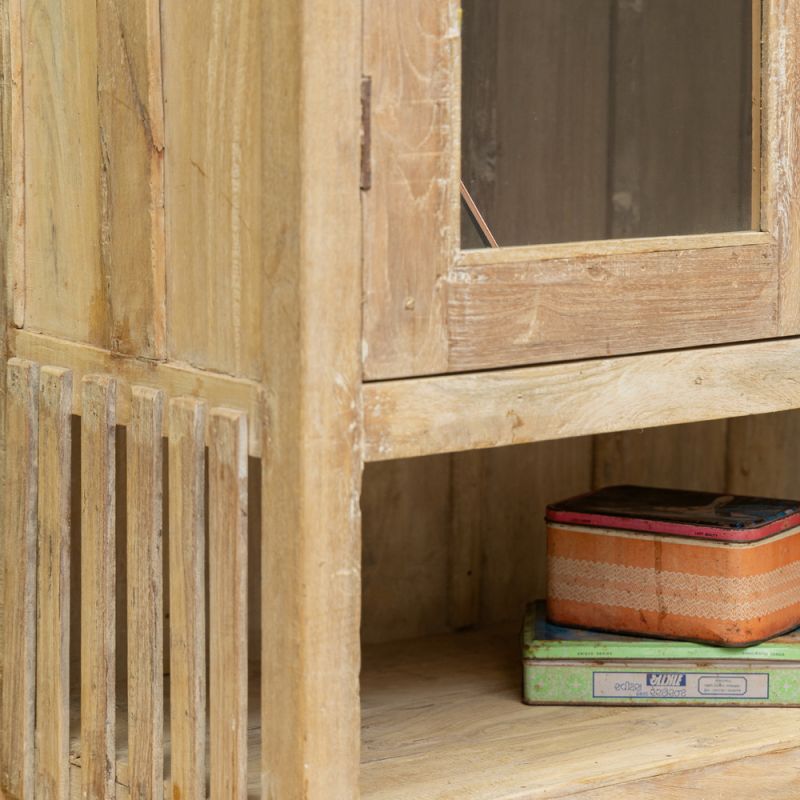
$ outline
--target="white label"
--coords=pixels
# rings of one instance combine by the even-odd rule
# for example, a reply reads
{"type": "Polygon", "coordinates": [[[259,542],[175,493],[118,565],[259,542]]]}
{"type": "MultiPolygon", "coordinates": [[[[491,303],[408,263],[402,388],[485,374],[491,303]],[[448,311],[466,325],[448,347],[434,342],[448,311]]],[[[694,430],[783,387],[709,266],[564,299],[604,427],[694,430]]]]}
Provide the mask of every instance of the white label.
{"type": "Polygon", "coordinates": [[[769,675],[765,673],[692,673],[672,671],[664,672],[609,672],[595,671],[593,675],[593,696],[597,698],[626,698],[749,699],[769,699],[769,675]]]}

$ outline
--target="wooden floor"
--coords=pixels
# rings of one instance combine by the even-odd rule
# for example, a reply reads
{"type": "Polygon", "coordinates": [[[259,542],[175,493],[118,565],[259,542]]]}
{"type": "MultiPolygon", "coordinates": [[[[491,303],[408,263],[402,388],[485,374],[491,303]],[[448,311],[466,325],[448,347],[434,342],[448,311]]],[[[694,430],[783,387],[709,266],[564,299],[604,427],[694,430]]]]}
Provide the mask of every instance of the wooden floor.
{"type": "MultiPolygon", "coordinates": [[[[520,674],[517,635],[512,631],[485,633],[469,633],[365,647],[362,672],[363,728],[361,792],[363,800],[526,800],[530,798],[573,797],[577,800],[665,800],[691,798],[707,800],[792,800],[800,797],[800,709],[527,707],[520,703],[520,674]]],[[[257,684],[254,680],[250,707],[250,798],[260,798],[258,782],[259,717],[257,684]]],[[[119,710],[118,800],[128,800],[124,707],[119,710]]],[[[73,741],[73,798],[79,798],[79,749],[77,739],[73,741]]]]}

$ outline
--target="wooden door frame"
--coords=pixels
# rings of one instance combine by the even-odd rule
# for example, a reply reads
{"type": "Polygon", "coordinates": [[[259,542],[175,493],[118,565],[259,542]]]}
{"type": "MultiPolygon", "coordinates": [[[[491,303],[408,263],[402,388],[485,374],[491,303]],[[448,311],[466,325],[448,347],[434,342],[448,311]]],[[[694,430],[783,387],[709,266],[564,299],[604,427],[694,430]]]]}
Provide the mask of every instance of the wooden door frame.
{"type": "Polygon", "coordinates": [[[365,376],[369,381],[518,366],[563,360],[713,345],[793,335],[800,332],[800,199],[796,187],[797,157],[790,147],[797,135],[794,110],[786,104],[800,93],[799,69],[800,11],[788,0],[754,0],[754,9],[762,9],[761,91],[763,96],[761,164],[761,230],[696,236],[637,239],[464,251],[459,249],[460,95],[460,50],[457,0],[410,4],[383,0],[366,5],[365,70],[372,77],[372,186],[364,201],[365,251],[365,376]],[[395,43],[388,30],[400,30],[395,43]]]}

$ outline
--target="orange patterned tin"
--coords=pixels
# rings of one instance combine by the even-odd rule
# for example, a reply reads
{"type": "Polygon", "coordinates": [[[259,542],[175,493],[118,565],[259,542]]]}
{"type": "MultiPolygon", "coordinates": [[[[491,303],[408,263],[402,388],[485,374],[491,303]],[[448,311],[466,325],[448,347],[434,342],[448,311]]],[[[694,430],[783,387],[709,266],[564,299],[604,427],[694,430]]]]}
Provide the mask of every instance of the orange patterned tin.
{"type": "Polygon", "coordinates": [[[610,487],[547,507],[548,546],[548,619],[561,625],[659,637],[684,639],[738,647],[759,642],[800,626],[800,503],[793,501],[625,486],[610,487]]]}

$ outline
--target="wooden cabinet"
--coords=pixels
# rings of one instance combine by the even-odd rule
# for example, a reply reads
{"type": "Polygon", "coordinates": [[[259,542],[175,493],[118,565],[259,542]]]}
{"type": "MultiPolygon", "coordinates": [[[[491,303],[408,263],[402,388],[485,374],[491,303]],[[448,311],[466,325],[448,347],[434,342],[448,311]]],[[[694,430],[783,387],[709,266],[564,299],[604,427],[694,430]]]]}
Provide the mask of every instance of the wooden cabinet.
{"type": "MultiPolygon", "coordinates": [[[[751,24],[738,41],[754,124],[735,158],[743,223],[728,230],[689,231],[686,224],[643,239],[625,213],[587,224],[593,193],[611,205],[630,189],[624,168],[565,188],[552,207],[577,209],[583,242],[524,243],[492,249],[463,247],[460,190],[465,113],[491,127],[475,110],[496,90],[486,81],[462,95],[462,23],[457,0],[200,0],[196,2],[5,0],[0,1],[3,284],[3,512],[0,675],[0,798],[137,797],[316,799],[557,797],[651,778],[639,788],[660,792],[664,772],[711,769],[688,779],[712,787],[740,770],[754,783],[778,762],[796,770],[798,713],[787,708],[750,714],[745,736],[738,710],[528,709],[518,703],[516,633],[502,628],[362,648],[361,481],[365,463],[800,409],[800,216],[796,152],[800,8],[795,0],[735,1],[751,24]],[[723,766],[774,751],[769,760],[723,766]]],[[[528,0],[558,29],[579,37],[566,58],[536,80],[555,94],[584,85],[608,54],[608,37],[634,37],[641,2],[592,0],[592,14],[573,26],[564,14],[586,10],[586,0],[528,0]]],[[[474,622],[470,581],[476,524],[468,490],[444,516],[454,560],[452,628],[474,622]]],[[[584,162],[540,148],[529,161],[578,178],[609,145],[566,113],[584,162]]],[[[487,43],[515,26],[501,15],[525,2],[463,3],[481,58],[494,59],[487,43]]],[[[723,0],[677,0],[684,20],[719,10],[723,0]]],[[[480,466],[466,455],[452,470],[466,488],[481,484],[480,466]]],[[[529,201],[517,190],[505,207],[549,209],[546,192],[529,201]]],[[[649,162],[618,135],[617,165],[649,162]]],[[[607,102],[584,90],[593,118],[608,121],[607,102]]],[[[635,79],[615,61],[600,83],[635,79]]]]}

